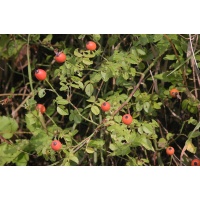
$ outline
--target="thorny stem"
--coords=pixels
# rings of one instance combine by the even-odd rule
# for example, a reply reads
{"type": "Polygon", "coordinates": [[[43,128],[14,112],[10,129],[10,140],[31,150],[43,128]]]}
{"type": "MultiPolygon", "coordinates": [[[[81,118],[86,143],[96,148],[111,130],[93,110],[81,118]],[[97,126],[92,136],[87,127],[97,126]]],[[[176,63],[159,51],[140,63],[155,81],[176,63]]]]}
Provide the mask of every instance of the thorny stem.
{"type": "Polygon", "coordinates": [[[82,115],[79,111],[77,107],[75,107],[69,100],[69,103],[78,113],[82,118],[91,123],[98,126],[99,125],[95,122],[90,120],[82,115]]]}
{"type": "MultiPolygon", "coordinates": [[[[104,122],[104,120],[99,124],[95,123],[95,122],[88,119],[83,116],[75,106],[71,103],[69,99],[68,100],[70,105],[77,111],[79,115],[87,121],[96,125],[97,125],[97,127],[91,135],[86,138],[77,145],[74,147],[73,152],[74,153],[76,152],[87,143],[88,143],[93,136],[97,133],[104,122]]],[[[129,101],[130,101],[132,97],[139,87],[143,80],[145,76],[154,65],[160,57],[159,55],[148,67],[141,75],[140,79],[138,83],[133,90],[126,101],[112,114],[113,118],[129,101]]]]}
{"type": "Polygon", "coordinates": [[[32,83],[32,79],[31,70],[30,61],[29,48],[30,34],[28,35],[27,48],[27,54],[28,68],[28,74],[31,90],[31,91],[34,97],[34,91],[32,83]]]}
{"type": "Polygon", "coordinates": [[[128,98],[117,110],[113,112],[112,116],[114,117],[127,103],[128,105],[128,103],[131,99],[135,93],[138,89],[142,82],[145,76],[154,65],[160,57],[159,55],[147,68],[142,74],[141,73],[140,79],[136,86],[135,87],[132,91],[128,98]]]}
{"type": "Polygon", "coordinates": [[[48,80],[46,78],[45,80],[54,92],[57,96],[60,96],[52,86],[48,80]]]}
{"type": "Polygon", "coordinates": [[[53,119],[46,113],[44,114],[51,120],[53,124],[57,126],[57,125],[53,119]]]}

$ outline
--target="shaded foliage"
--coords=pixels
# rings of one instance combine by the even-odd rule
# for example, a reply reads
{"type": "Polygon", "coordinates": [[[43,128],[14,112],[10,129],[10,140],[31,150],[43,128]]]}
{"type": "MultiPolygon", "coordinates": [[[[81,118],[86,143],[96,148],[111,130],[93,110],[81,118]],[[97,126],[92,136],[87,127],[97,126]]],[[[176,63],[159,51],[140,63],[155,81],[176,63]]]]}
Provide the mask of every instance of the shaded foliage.
{"type": "Polygon", "coordinates": [[[114,34],[66,35],[62,34],[48,35],[19,35],[0,35],[0,142],[0,165],[53,165],[74,166],[95,165],[102,166],[107,165],[120,166],[181,165],[191,165],[191,159],[200,157],[199,146],[199,116],[199,89],[200,84],[198,64],[200,60],[199,54],[200,50],[198,35],[182,35],[150,34],[126,35],[114,34]],[[54,59],[55,50],[62,51],[67,57],[64,63],[56,63],[54,59]],[[48,77],[43,81],[38,81],[34,74],[36,69],[42,69],[46,71],[48,77]],[[57,152],[53,151],[50,146],[53,139],[59,139],[62,144],[61,150],[57,152]],[[130,114],[133,118],[132,124],[127,125],[121,121],[124,114],[130,114]],[[91,40],[97,44],[97,50],[91,51],[86,49],[86,43],[91,40]],[[109,112],[101,111],[101,104],[105,101],[109,102],[111,106],[109,112]],[[38,103],[45,105],[46,111],[43,115],[35,109],[38,103]],[[174,146],[175,154],[171,156],[166,155],[167,146],[174,146]],[[170,96],[170,90],[175,88],[179,91],[179,98],[170,96]]]}

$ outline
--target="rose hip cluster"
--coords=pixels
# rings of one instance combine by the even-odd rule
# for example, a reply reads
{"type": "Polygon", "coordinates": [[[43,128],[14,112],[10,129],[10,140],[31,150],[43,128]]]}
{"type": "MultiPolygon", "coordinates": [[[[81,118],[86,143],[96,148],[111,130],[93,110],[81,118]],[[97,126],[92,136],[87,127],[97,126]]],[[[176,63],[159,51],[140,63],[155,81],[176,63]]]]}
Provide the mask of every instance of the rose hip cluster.
{"type": "MultiPolygon", "coordinates": [[[[124,114],[122,117],[122,122],[127,125],[130,125],[132,123],[133,119],[131,115],[129,114],[124,114]]],[[[103,102],[101,105],[101,110],[105,112],[109,111],[111,107],[111,106],[109,102],[103,102]]]]}
{"type": "MultiPolygon", "coordinates": [[[[66,54],[61,51],[62,52],[58,52],[57,49],[53,52],[55,52],[54,61],[60,64],[65,62],[67,58],[66,54]]],[[[35,78],[40,81],[42,81],[46,79],[47,75],[46,71],[42,69],[36,69],[35,72],[35,78]]],[[[57,141],[56,139],[52,141],[51,146],[52,150],[57,151],[61,150],[62,144],[58,139],[57,141]]],[[[86,49],[92,51],[96,50],[97,46],[95,42],[91,41],[88,41],[86,44],[86,49]]],[[[42,104],[37,104],[36,106],[36,110],[42,114],[46,112],[46,109],[44,105],[42,104]]]]}

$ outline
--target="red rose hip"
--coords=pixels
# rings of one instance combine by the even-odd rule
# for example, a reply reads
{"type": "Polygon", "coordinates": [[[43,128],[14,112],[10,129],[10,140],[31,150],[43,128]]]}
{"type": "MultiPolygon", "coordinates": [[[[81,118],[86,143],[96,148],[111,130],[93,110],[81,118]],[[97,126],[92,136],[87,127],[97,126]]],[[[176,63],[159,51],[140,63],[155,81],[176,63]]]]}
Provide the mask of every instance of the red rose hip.
{"type": "Polygon", "coordinates": [[[105,111],[109,111],[111,106],[109,102],[103,102],[101,105],[101,107],[102,111],[107,112],[105,111]]]}
{"type": "Polygon", "coordinates": [[[61,149],[62,145],[60,141],[58,140],[53,140],[51,144],[51,148],[55,151],[57,151],[61,149]]]}
{"type": "Polygon", "coordinates": [[[133,119],[131,115],[129,114],[125,114],[124,116],[123,114],[122,121],[123,123],[127,125],[130,125],[132,123],[133,119]]]}

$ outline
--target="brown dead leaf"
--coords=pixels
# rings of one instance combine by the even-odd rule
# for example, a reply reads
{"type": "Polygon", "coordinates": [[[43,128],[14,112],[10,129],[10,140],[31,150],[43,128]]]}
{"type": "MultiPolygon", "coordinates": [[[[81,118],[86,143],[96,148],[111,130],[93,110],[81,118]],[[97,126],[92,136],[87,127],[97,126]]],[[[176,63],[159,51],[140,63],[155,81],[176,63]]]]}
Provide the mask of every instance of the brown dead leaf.
{"type": "MultiPolygon", "coordinates": [[[[15,65],[19,71],[25,69],[23,68],[27,67],[28,63],[27,58],[27,44],[26,44],[22,46],[21,50],[20,50],[15,62],[15,65]]],[[[30,50],[29,53],[30,55],[30,50]]]]}

